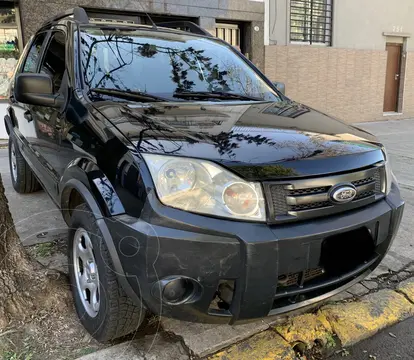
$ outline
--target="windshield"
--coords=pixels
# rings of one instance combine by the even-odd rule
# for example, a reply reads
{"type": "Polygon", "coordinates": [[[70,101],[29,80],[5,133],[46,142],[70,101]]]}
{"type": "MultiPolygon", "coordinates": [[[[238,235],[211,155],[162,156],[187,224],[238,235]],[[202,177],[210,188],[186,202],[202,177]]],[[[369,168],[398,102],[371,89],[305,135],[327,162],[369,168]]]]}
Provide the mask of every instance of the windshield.
{"type": "MultiPolygon", "coordinates": [[[[210,39],[200,38],[185,34],[171,34],[166,32],[152,33],[150,37],[148,32],[138,30],[108,31],[100,29],[85,29],[81,30],[81,60],[83,71],[84,82],[91,89],[109,89],[144,93],[175,101],[184,101],[188,99],[175,95],[190,92],[216,92],[242,95],[263,100],[280,101],[279,96],[243,60],[225,45],[210,39]]],[[[94,98],[113,96],[102,92],[94,94],[94,98]]]]}

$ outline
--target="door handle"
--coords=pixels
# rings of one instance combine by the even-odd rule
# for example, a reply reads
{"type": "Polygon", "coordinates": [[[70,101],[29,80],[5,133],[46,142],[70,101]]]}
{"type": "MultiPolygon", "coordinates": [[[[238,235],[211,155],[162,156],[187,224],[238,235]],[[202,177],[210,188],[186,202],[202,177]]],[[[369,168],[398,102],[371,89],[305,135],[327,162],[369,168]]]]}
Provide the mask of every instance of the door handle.
{"type": "Polygon", "coordinates": [[[400,74],[395,74],[395,80],[398,80],[400,76],[400,74]]]}
{"type": "Polygon", "coordinates": [[[33,121],[33,118],[31,113],[28,109],[26,112],[25,110],[24,117],[28,122],[29,122],[33,121]]]}

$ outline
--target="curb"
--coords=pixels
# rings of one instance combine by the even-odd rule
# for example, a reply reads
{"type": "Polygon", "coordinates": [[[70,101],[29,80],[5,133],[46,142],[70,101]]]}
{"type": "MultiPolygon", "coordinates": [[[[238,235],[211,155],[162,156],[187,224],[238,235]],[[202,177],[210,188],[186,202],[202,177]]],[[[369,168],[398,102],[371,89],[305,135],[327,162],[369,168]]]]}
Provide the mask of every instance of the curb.
{"type": "Polygon", "coordinates": [[[168,360],[189,360],[189,357],[180,343],[174,343],[166,340],[159,334],[154,335],[148,335],[143,338],[129,341],[97,351],[98,352],[93,353],[77,358],[77,360],[168,360]]]}
{"type": "Polygon", "coordinates": [[[292,360],[297,359],[297,355],[303,356],[314,351],[328,354],[339,348],[352,345],[373,335],[385,328],[414,315],[414,277],[399,284],[395,290],[385,289],[367,295],[354,301],[333,303],[323,306],[315,313],[301,315],[292,318],[284,325],[273,327],[248,339],[230,347],[225,350],[207,358],[213,360],[252,360],[269,359],[292,360]]]}

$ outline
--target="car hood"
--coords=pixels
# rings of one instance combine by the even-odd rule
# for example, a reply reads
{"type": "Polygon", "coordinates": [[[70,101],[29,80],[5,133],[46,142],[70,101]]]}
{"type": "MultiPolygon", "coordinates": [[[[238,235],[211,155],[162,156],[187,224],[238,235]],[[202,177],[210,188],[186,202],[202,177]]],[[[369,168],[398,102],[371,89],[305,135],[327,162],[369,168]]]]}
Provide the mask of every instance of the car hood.
{"type": "Polygon", "coordinates": [[[119,130],[139,152],[208,159],[231,169],[247,179],[256,180],[268,180],[289,177],[312,176],[347,171],[366,167],[384,160],[380,145],[374,136],[361,129],[351,126],[296,102],[287,100],[278,102],[186,102],[141,104],[137,105],[105,101],[94,103],[95,108],[108,119],[113,126],[112,131],[119,130]]]}

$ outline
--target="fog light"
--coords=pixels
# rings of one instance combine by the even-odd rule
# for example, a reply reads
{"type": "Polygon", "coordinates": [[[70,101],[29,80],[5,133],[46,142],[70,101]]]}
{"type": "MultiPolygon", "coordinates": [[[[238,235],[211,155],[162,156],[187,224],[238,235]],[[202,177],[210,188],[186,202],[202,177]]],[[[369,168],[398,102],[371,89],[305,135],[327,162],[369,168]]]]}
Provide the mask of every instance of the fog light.
{"type": "Polygon", "coordinates": [[[153,285],[151,293],[155,297],[162,300],[164,304],[175,305],[185,304],[194,302],[198,299],[202,292],[202,288],[200,284],[195,280],[190,278],[178,276],[170,276],[172,277],[165,278],[159,281],[153,285]]]}
{"type": "Polygon", "coordinates": [[[180,279],[173,280],[167,284],[164,288],[163,295],[163,299],[167,302],[171,302],[173,303],[182,301],[188,293],[192,293],[193,286],[187,279],[179,278],[180,279]]]}

